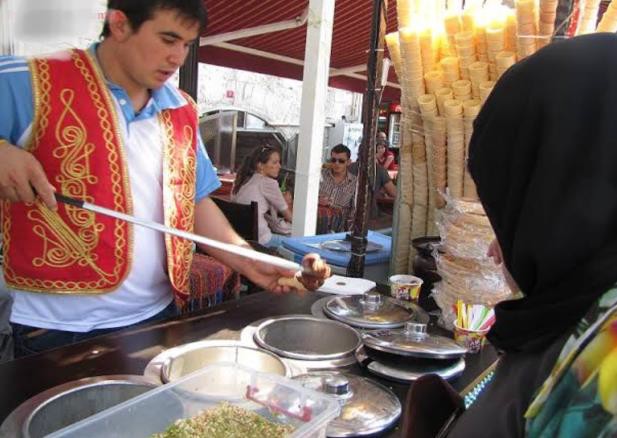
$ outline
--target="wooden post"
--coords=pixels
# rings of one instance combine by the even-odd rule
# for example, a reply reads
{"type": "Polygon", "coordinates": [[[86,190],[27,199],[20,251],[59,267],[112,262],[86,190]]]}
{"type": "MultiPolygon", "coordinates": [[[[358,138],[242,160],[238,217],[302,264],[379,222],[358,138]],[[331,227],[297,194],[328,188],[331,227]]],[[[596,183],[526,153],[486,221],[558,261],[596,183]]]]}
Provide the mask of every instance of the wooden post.
{"type": "Polygon", "coordinates": [[[179,71],[179,88],[188,93],[197,103],[198,77],[198,44],[192,44],[185,62],[179,71]]]}
{"type": "Polygon", "coordinates": [[[363,138],[358,157],[358,177],[356,203],[356,212],[350,237],[352,249],[350,261],[347,268],[347,277],[363,277],[366,251],[368,218],[370,211],[373,184],[375,177],[375,138],[377,126],[379,107],[382,91],[383,56],[386,25],[387,0],[374,0],[373,7],[373,15],[369,55],[367,66],[367,86],[363,106],[363,138]],[[373,178],[368,178],[370,173],[373,178]]]}

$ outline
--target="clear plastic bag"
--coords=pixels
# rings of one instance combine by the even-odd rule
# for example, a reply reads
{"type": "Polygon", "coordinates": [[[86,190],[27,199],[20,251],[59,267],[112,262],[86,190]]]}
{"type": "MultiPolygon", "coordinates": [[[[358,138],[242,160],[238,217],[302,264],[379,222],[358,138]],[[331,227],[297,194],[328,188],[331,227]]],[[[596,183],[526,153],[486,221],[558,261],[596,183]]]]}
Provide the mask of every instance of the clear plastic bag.
{"type": "Polygon", "coordinates": [[[456,317],[454,309],[456,303],[459,299],[469,304],[480,304],[491,306],[511,297],[511,292],[505,280],[501,266],[496,265],[487,255],[488,247],[495,237],[493,230],[479,202],[463,199],[456,199],[445,194],[447,204],[438,216],[438,227],[442,240],[440,252],[434,252],[438,272],[443,280],[435,284],[432,295],[442,311],[442,325],[450,329],[456,317]]]}

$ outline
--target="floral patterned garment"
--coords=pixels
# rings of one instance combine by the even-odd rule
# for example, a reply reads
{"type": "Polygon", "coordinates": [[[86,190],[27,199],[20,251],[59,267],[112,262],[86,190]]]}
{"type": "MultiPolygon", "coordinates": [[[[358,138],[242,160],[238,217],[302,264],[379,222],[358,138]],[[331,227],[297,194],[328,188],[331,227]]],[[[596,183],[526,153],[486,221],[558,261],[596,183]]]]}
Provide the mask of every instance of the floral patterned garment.
{"type": "Polygon", "coordinates": [[[531,438],[542,437],[617,437],[617,286],[603,295],[597,303],[579,323],[574,333],[567,341],[552,372],[538,392],[525,414],[527,434],[531,438]]]}

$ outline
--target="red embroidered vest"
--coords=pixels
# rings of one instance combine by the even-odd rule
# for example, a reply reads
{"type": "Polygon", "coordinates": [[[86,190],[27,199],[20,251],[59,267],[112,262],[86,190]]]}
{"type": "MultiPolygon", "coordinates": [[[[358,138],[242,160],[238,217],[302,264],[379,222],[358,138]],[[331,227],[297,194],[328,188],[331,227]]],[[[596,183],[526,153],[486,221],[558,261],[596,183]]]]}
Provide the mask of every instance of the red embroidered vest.
{"type": "MultiPolygon", "coordinates": [[[[91,55],[84,51],[74,50],[64,59],[33,59],[30,63],[33,84],[34,114],[31,139],[27,148],[42,165],[50,182],[58,192],[128,214],[132,214],[132,203],[125,156],[119,131],[116,111],[103,77],[91,55]]],[[[7,285],[13,289],[68,294],[100,294],[117,289],[129,273],[132,261],[132,224],[59,203],[57,212],[50,211],[39,202],[32,204],[2,202],[2,227],[4,250],[4,272],[7,285]]],[[[159,118],[164,143],[163,192],[165,224],[189,232],[193,231],[197,132],[198,122],[195,103],[187,97],[190,104],[177,109],[161,111],[159,118]]],[[[192,243],[183,239],[166,236],[168,274],[177,298],[184,302],[188,296],[189,282],[188,278],[192,259],[192,243]]]]}

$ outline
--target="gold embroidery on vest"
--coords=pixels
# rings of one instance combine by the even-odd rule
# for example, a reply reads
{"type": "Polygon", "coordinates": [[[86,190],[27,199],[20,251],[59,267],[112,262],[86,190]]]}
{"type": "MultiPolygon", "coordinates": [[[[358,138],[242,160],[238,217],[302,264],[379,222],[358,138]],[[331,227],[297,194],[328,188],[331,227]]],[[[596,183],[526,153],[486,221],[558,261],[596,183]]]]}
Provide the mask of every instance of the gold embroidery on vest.
{"type": "MultiPolygon", "coordinates": [[[[122,143],[122,137],[119,130],[119,121],[112,98],[103,79],[104,75],[97,63],[89,52],[82,52],[95,74],[93,78],[84,61],[78,55],[75,50],[73,57],[75,64],[80,70],[88,82],[88,86],[96,105],[98,114],[104,114],[108,117],[99,117],[100,125],[104,132],[105,145],[109,153],[109,160],[111,164],[112,184],[112,192],[114,196],[114,209],[132,215],[133,207],[130,186],[128,178],[128,166],[123,144],[117,150],[114,145],[114,136],[122,143]],[[97,92],[97,85],[104,92],[101,97],[97,92]],[[111,114],[107,114],[106,108],[110,108],[111,114]]],[[[128,245],[128,265],[123,280],[131,270],[133,258],[133,243],[132,226],[116,219],[114,231],[116,242],[115,256],[117,260],[123,260],[124,256],[121,249],[124,245],[128,245]],[[128,235],[124,232],[128,229],[128,235]]],[[[118,262],[116,272],[122,266],[118,262]]]]}
{"type": "MultiPolygon", "coordinates": [[[[96,222],[94,213],[70,206],[65,206],[67,218],[77,229],[77,234],[65,223],[59,215],[38,204],[36,210],[28,211],[28,218],[39,225],[33,226],[33,232],[41,238],[43,243],[43,254],[32,261],[35,267],[46,266],[56,268],[68,267],[76,264],[82,267],[88,266],[102,278],[94,284],[102,284],[116,280],[122,267],[119,263],[114,264],[115,273],[105,273],[97,264],[97,256],[94,252],[98,246],[100,234],[105,226],[96,222]]],[[[53,151],[53,156],[60,161],[60,173],[55,180],[60,192],[92,203],[92,197],[86,196],[88,185],[95,185],[99,179],[91,173],[90,158],[96,146],[88,141],[86,125],[72,108],[76,93],[70,89],[63,89],[60,93],[61,114],[55,127],[54,134],[56,145],[53,151]]],[[[71,57],[86,79],[91,96],[98,96],[96,84],[75,51],[71,57]]],[[[113,134],[105,133],[105,141],[113,140],[113,134]]],[[[106,117],[99,117],[102,126],[108,120],[103,121],[106,117]]],[[[112,168],[117,164],[110,158],[112,168]]],[[[50,105],[45,105],[45,109],[49,112],[50,105]]],[[[95,98],[95,104],[103,102],[95,98]]],[[[113,159],[118,157],[113,150],[113,159]]],[[[47,127],[48,121],[43,126],[47,127]]]]}
{"type": "MultiPolygon", "coordinates": [[[[92,197],[87,195],[87,185],[94,185],[98,183],[98,178],[91,173],[90,158],[95,148],[94,144],[87,141],[87,131],[84,123],[72,109],[72,105],[75,95],[74,91],[69,89],[63,89],[60,95],[60,99],[64,106],[55,133],[58,146],[53,153],[54,157],[61,161],[61,174],[56,179],[60,192],[89,202],[95,201],[92,197]]],[[[105,226],[96,222],[94,213],[70,206],[66,206],[66,211],[70,218],[72,223],[80,228],[79,235],[83,245],[93,251],[99,243],[99,235],[103,230],[105,226]]]]}
{"type": "Polygon", "coordinates": [[[0,206],[3,208],[0,212],[0,219],[2,219],[2,234],[4,250],[4,264],[3,268],[5,273],[9,274],[9,257],[10,257],[8,249],[12,242],[11,239],[11,218],[10,213],[11,201],[6,200],[1,202],[0,206]]]}
{"type": "Polygon", "coordinates": [[[25,148],[31,152],[37,148],[43,135],[47,130],[49,123],[49,115],[51,111],[51,107],[49,103],[51,86],[49,67],[49,63],[45,60],[32,60],[28,62],[32,77],[34,107],[34,119],[32,124],[33,132],[25,148]]]}
{"type": "Polygon", "coordinates": [[[49,266],[58,268],[70,266],[76,263],[82,267],[88,266],[100,276],[108,280],[113,278],[113,274],[106,273],[96,264],[98,257],[93,251],[98,243],[98,238],[94,243],[85,241],[71,230],[57,213],[50,210],[41,204],[37,202],[37,210],[33,210],[28,213],[29,219],[38,224],[33,227],[33,232],[43,239],[43,257],[35,258],[32,263],[36,267],[49,266]]]}
{"type": "MultiPolygon", "coordinates": [[[[192,126],[184,125],[182,137],[183,144],[177,145],[174,140],[173,127],[170,111],[163,111],[160,116],[161,124],[164,130],[166,166],[163,172],[167,172],[165,190],[169,190],[166,196],[169,201],[165,206],[165,216],[169,221],[169,226],[192,232],[194,220],[195,174],[196,159],[193,150],[193,144],[195,140],[195,134],[192,126]],[[182,190],[177,190],[177,186],[168,183],[174,181],[181,181],[182,190]],[[182,151],[186,155],[179,157],[178,151],[182,151]]],[[[177,239],[167,235],[166,240],[168,251],[168,263],[171,271],[181,275],[181,284],[174,284],[177,290],[188,292],[188,276],[192,259],[192,243],[185,239],[177,239]],[[175,246],[172,251],[172,241],[175,246]]]]}
{"type": "MultiPolygon", "coordinates": [[[[35,226],[35,233],[44,239],[46,249],[42,257],[35,259],[34,266],[50,263],[61,264],[67,262],[69,254],[81,266],[90,266],[102,277],[98,280],[86,281],[45,280],[20,277],[6,263],[5,273],[13,279],[14,286],[32,291],[67,293],[77,290],[86,294],[97,294],[114,290],[129,273],[132,259],[132,238],[129,227],[120,220],[115,221],[114,234],[116,245],[114,253],[117,262],[112,273],[105,273],[96,264],[97,254],[91,253],[103,225],[95,223],[93,213],[67,206],[67,211],[72,221],[82,228],[77,235],[67,227],[56,214],[37,204],[38,212],[30,211],[28,217],[41,225],[46,221],[46,225],[35,226]],[[125,256],[123,250],[128,243],[128,265],[122,274],[125,256]],[[56,215],[56,219],[45,217],[50,213],[56,215]],[[56,246],[63,241],[64,248],[56,246]],[[49,226],[53,222],[51,232],[49,226]]],[[[112,178],[111,190],[114,196],[114,208],[130,214],[132,210],[125,155],[121,144],[116,148],[115,139],[122,141],[112,100],[102,79],[102,74],[87,52],[83,52],[84,60],[80,56],[80,52],[74,49],[71,58],[87,83],[89,94],[94,103],[102,131],[112,178]]],[[[51,86],[48,61],[39,59],[30,62],[33,87],[34,111],[33,127],[33,131],[27,149],[31,151],[35,150],[48,127],[51,108],[49,100],[51,86]]],[[[62,172],[82,176],[87,173],[82,166],[90,167],[88,162],[77,164],[66,158],[62,160],[62,172]]],[[[63,192],[88,200],[92,200],[79,191],[80,183],[61,178],[63,192]]],[[[56,126],[56,136],[80,143],[81,132],[74,126],[59,132],[56,126]]],[[[3,228],[6,248],[10,245],[10,232],[11,226],[9,214],[4,214],[3,228]]],[[[65,111],[63,115],[74,114],[67,103],[72,100],[72,90],[62,90],[65,111]]],[[[68,152],[61,150],[53,153],[58,159],[68,152]]],[[[9,212],[10,204],[7,200],[4,204],[4,211],[9,212]]],[[[84,156],[75,157],[72,153],[71,158],[85,159],[84,156]]],[[[88,145],[83,151],[90,153],[88,145]]]]}

